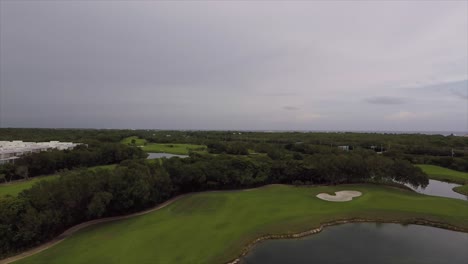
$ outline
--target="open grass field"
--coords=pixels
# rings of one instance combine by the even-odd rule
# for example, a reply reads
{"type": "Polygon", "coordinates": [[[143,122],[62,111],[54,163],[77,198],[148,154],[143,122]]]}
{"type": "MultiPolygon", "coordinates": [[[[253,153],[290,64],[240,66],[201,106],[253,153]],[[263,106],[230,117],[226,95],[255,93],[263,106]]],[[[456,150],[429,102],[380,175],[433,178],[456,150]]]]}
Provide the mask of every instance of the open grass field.
{"type": "Polygon", "coordinates": [[[168,263],[224,263],[235,258],[249,242],[265,234],[277,234],[296,233],[317,227],[322,223],[340,219],[365,218],[370,220],[405,221],[416,218],[445,223],[468,230],[468,202],[454,199],[422,195],[408,190],[376,185],[350,185],[307,187],[297,187],[281,185],[272,185],[252,190],[236,191],[208,192],[188,195],[161,209],[147,214],[123,220],[88,227],[71,236],[55,246],[35,255],[15,262],[23,264],[84,263],[168,263]],[[342,190],[354,190],[362,192],[362,196],[355,198],[348,202],[330,202],[321,200],[315,197],[320,192],[332,193],[342,190]]]}
{"type": "Polygon", "coordinates": [[[138,146],[143,146],[146,142],[146,140],[145,139],[141,139],[136,136],[132,136],[130,137],[125,138],[120,142],[123,144],[132,144],[132,140],[135,140],[135,144],[138,146]]]}
{"type": "Polygon", "coordinates": [[[436,180],[443,181],[451,182],[461,184],[468,184],[468,174],[467,172],[463,172],[457,171],[442,167],[433,165],[424,165],[420,164],[422,165],[415,165],[421,168],[427,175],[428,173],[429,178],[436,180]]]}
{"type": "Polygon", "coordinates": [[[189,154],[189,151],[206,151],[206,146],[202,145],[188,144],[176,144],[168,143],[164,144],[154,143],[150,143],[142,147],[142,149],[146,152],[160,152],[174,154],[185,155],[189,154]]]}
{"type": "MultiPolygon", "coordinates": [[[[7,195],[11,195],[14,196],[18,194],[23,190],[30,188],[36,183],[40,181],[51,180],[59,177],[61,173],[58,173],[50,175],[36,177],[28,179],[29,180],[14,181],[10,183],[0,184],[0,197],[7,195]]],[[[116,164],[112,164],[110,165],[104,165],[92,167],[88,168],[91,170],[102,169],[111,169],[115,168],[116,164]]]]}

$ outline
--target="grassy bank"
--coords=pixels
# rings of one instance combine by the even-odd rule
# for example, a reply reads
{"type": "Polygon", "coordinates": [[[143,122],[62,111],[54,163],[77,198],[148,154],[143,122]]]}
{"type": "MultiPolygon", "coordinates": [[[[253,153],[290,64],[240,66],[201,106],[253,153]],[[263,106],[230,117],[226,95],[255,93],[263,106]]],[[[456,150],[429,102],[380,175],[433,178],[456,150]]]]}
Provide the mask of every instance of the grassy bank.
{"type": "Polygon", "coordinates": [[[266,234],[279,234],[296,233],[317,227],[322,223],[341,219],[362,218],[386,221],[410,221],[415,218],[445,223],[468,230],[468,205],[466,201],[423,195],[401,189],[376,185],[356,185],[305,187],[274,185],[252,190],[229,192],[210,192],[195,194],[185,197],[160,210],[144,215],[114,222],[88,227],[55,246],[38,254],[19,261],[17,263],[193,263],[224,263],[237,257],[244,247],[256,238],[266,234]],[[318,193],[325,192],[332,193],[341,190],[359,190],[364,194],[349,202],[337,203],[324,201],[315,197],[318,193]]]}
{"type": "Polygon", "coordinates": [[[468,196],[468,184],[466,185],[455,187],[453,188],[453,192],[454,191],[461,194],[466,195],[468,196]]]}
{"type": "Polygon", "coordinates": [[[427,174],[428,174],[429,178],[436,180],[456,183],[461,184],[468,184],[468,174],[467,172],[463,172],[457,171],[442,167],[433,165],[426,165],[421,164],[419,165],[415,165],[420,168],[427,174]]]}
{"type": "MultiPolygon", "coordinates": [[[[36,183],[40,181],[50,180],[58,178],[62,173],[55,173],[55,174],[31,178],[27,180],[14,181],[9,183],[0,184],[0,197],[7,195],[11,195],[14,196],[18,194],[22,191],[26,189],[30,188],[36,183]]],[[[110,169],[115,168],[116,164],[111,164],[113,165],[104,165],[92,167],[88,168],[91,170],[102,169],[110,169]]]]}

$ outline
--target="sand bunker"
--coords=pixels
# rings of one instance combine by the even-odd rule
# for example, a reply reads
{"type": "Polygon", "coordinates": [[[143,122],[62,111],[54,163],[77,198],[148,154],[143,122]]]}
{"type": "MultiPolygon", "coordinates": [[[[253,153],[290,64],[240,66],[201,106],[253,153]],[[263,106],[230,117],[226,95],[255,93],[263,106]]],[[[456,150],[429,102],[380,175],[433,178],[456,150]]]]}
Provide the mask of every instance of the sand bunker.
{"type": "Polygon", "coordinates": [[[320,199],[328,201],[338,202],[342,202],[351,201],[354,197],[358,197],[362,195],[362,193],[358,191],[339,191],[334,193],[337,195],[330,195],[326,193],[321,193],[316,196],[317,197],[320,199]]]}

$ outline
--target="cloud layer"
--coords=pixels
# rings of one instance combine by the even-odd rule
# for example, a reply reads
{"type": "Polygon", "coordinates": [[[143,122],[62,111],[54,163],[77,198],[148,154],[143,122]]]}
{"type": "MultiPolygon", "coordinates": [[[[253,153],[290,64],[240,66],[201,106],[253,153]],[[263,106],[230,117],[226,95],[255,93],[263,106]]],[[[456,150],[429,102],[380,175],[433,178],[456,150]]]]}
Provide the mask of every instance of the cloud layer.
{"type": "Polygon", "coordinates": [[[0,126],[39,127],[157,128],[166,129],[394,130],[468,130],[467,95],[468,86],[467,15],[468,2],[418,1],[347,2],[343,1],[254,2],[242,1],[203,2],[101,1],[92,2],[70,1],[0,1],[0,126]]]}

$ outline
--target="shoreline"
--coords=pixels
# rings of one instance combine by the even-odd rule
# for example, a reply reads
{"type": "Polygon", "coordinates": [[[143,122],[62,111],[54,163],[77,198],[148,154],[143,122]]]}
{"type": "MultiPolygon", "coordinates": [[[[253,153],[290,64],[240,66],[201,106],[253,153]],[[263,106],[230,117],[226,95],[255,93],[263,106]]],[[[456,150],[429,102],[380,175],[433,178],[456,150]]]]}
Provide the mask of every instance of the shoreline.
{"type": "Polygon", "coordinates": [[[375,220],[362,218],[356,218],[352,219],[347,219],[335,220],[330,222],[322,223],[319,227],[311,229],[297,233],[287,234],[275,234],[265,235],[255,239],[242,249],[241,253],[233,260],[225,263],[228,264],[237,264],[241,263],[241,259],[249,253],[252,249],[263,241],[279,239],[296,239],[314,235],[323,231],[327,227],[351,223],[370,223],[399,224],[403,225],[408,224],[418,225],[444,229],[459,232],[468,233],[468,228],[462,228],[454,226],[444,223],[431,221],[420,219],[398,220],[385,220],[379,219],[375,220]]]}

